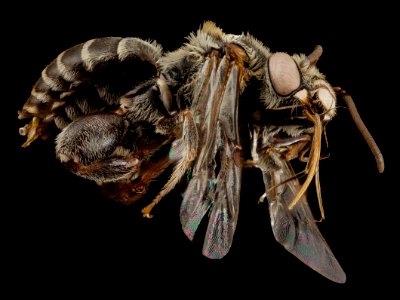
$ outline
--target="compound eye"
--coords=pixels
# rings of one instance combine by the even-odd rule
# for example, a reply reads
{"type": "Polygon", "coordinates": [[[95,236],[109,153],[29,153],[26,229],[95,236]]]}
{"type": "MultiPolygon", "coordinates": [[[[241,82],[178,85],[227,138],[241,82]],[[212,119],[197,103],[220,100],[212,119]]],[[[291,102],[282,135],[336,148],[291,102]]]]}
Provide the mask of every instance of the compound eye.
{"type": "Polygon", "coordinates": [[[272,85],[276,93],[282,96],[287,96],[294,92],[297,88],[298,89],[301,83],[301,76],[296,64],[292,58],[286,53],[279,52],[272,55],[269,60],[269,74],[272,85]]]}

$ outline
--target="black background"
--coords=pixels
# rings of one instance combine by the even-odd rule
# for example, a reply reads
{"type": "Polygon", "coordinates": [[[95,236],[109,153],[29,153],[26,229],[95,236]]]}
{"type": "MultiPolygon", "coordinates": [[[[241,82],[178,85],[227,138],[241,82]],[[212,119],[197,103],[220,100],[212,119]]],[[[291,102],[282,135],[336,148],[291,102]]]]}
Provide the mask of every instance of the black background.
{"type": "MultiPolygon", "coordinates": [[[[124,291],[130,296],[142,291],[150,295],[157,292],[182,297],[205,295],[230,295],[242,292],[268,299],[271,293],[295,293],[300,296],[320,296],[319,289],[346,293],[353,288],[361,292],[373,290],[388,291],[392,288],[390,271],[398,272],[394,242],[397,236],[394,208],[399,200],[395,179],[394,157],[397,134],[398,85],[396,72],[398,64],[393,43],[398,37],[395,30],[397,21],[393,16],[394,9],[382,3],[378,7],[365,5],[353,7],[338,3],[333,5],[304,3],[295,5],[262,3],[222,3],[216,8],[216,3],[188,2],[184,5],[147,3],[139,5],[112,1],[104,5],[96,2],[84,9],[81,4],[71,2],[60,5],[22,5],[8,10],[12,21],[2,25],[5,41],[2,46],[3,56],[3,103],[3,132],[10,133],[3,142],[16,156],[11,165],[4,188],[8,193],[4,195],[5,245],[9,251],[5,261],[10,268],[7,276],[15,286],[13,291],[57,295],[84,290],[89,293],[107,290],[124,291]],[[246,171],[242,189],[241,208],[238,227],[230,253],[222,260],[209,260],[201,255],[201,237],[191,242],[184,236],[179,223],[180,190],[173,192],[156,208],[154,218],[150,220],[141,217],[140,210],[145,201],[126,207],[104,198],[95,184],[67,173],[55,159],[53,144],[37,141],[27,149],[20,148],[23,138],[18,135],[18,128],[24,124],[15,117],[27,98],[42,69],[63,50],[92,38],[108,36],[134,36],[158,41],[166,51],[178,48],[190,32],[196,31],[204,20],[213,20],[228,33],[250,32],[273,51],[285,51],[289,53],[309,53],[317,43],[325,48],[318,65],[333,86],[341,86],[352,95],[362,116],[386,158],[386,172],[378,175],[373,157],[341,101],[337,116],[328,127],[330,158],[321,162],[321,182],[327,220],[318,226],[348,276],[347,282],[343,285],[332,283],[300,262],[274,240],[270,227],[267,207],[256,203],[264,188],[258,173],[246,171]]],[[[308,201],[316,201],[311,193],[308,201]]],[[[3,158],[7,166],[8,156],[3,158]]]]}

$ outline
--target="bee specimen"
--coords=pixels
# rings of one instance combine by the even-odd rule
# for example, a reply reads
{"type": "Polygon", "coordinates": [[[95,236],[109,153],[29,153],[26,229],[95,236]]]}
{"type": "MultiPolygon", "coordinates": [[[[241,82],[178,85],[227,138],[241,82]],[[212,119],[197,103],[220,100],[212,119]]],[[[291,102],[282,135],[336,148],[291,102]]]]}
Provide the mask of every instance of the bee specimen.
{"type": "Polygon", "coordinates": [[[65,50],[45,68],[19,114],[19,118],[31,121],[20,129],[20,134],[28,137],[22,147],[27,147],[38,137],[46,138],[56,133],[56,156],[68,170],[81,177],[95,181],[109,197],[125,203],[131,203],[141,198],[151,186],[151,182],[168,169],[171,173],[165,184],[153,201],[142,210],[144,217],[151,217],[151,209],[182,181],[185,189],[180,213],[182,228],[189,239],[193,239],[201,221],[207,214],[208,223],[203,246],[203,255],[217,259],[225,256],[231,247],[238,219],[242,172],[244,167],[255,167],[261,170],[266,191],[260,198],[261,202],[267,198],[273,232],[277,241],[307,265],[329,279],[342,284],[347,277],[318,229],[306,198],[306,191],[314,179],[321,214],[324,219],[319,179],[319,166],[322,138],[326,126],[336,113],[336,95],[342,96],[376,158],[379,172],[383,172],[384,166],[381,153],[359,117],[350,96],[342,89],[332,87],[315,66],[323,50],[319,45],[309,56],[302,54],[273,53],[259,41],[249,34],[226,34],[212,22],[207,21],[197,32],[190,35],[187,43],[175,51],[164,53],[160,45],[137,38],[110,37],[94,39],[65,50]],[[293,161],[305,162],[305,169],[297,174],[292,166],[293,161]],[[301,174],[306,179],[299,181],[301,174]]]}

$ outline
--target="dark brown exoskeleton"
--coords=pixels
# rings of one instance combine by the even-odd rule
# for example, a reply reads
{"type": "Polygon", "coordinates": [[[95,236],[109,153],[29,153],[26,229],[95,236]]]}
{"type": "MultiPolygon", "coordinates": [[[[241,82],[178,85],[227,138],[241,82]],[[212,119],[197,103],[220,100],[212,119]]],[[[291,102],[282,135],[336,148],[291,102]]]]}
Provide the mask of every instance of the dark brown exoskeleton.
{"type": "Polygon", "coordinates": [[[159,96],[165,88],[160,80],[156,78],[157,72],[156,63],[163,53],[159,44],[147,42],[136,38],[124,38],[110,37],[91,40],[73,47],[63,52],[43,70],[41,77],[34,86],[31,95],[19,113],[19,119],[31,118],[31,122],[20,129],[20,134],[27,135],[27,140],[22,147],[26,147],[39,136],[46,138],[51,133],[53,121],[61,132],[56,139],[56,153],[58,158],[71,172],[88,179],[94,180],[102,187],[109,197],[128,203],[139,199],[147,188],[147,183],[162,172],[171,162],[167,155],[155,156],[155,152],[161,151],[164,145],[171,141],[170,137],[155,133],[155,123],[161,118],[169,114],[159,96]],[[135,103],[128,114],[121,113],[126,105],[120,103],[123,95],[122,103],[135,103]]]}
{"type": "Polygon", "coordinates": [[[182,227],[188,238],[193,239],[202,219],[207,215],[209,219],[202,253],[209,258],[222,258],[227,254],[232,244],[238,218],[242,171],[246,167],[258,167],[263,174],[265,192],[260,199],[267,199],[273,232],[276,240],[308,266],[333,281],[343,283],[346,278],[345,274],[319,231],[306,199],[306,192],[311,182],[315,181],[321,214],[324,219],[318,173],[321,148],[321,138],[326,126],[336,113],[336,94],[341,95],[347,102],[353,117],[375,155],[380,173],[384,168],[382,155],[358,115],[350,96],[339,88],[333,88],[315,66],[323,49],[318,46],[310,56],[274,53],[249,34],[234,35],[225,33],[212,22],[205,22],[201,29],[188,37],[188,43],[177,50],[163,55],[158,45],[134,38],[105,38],[92,40],[65,51],[45,69],[19,115],[20,119],[31,118],[31,122],[19,131],[29,137],[23,146],[28,146],[38,136],[46,137],[53,120],[60,131],[56,139],[56,155],[69,170],[82,177],[98,182],[109,197],[128,203],[138,200],[149,188],[149,182],[171,166],[171,175],[152,203],[142,210],[144,216],[150,217],[152,208],[181,181],[185,181],[183,199],[180,212],[182,227]],[[306,163],[304,170],[305,179],[301,182],[290,164],[295,159],[306,163]],[[150,73],[144,74],[139,72],[138,64],[145,64],[150,73]]]}

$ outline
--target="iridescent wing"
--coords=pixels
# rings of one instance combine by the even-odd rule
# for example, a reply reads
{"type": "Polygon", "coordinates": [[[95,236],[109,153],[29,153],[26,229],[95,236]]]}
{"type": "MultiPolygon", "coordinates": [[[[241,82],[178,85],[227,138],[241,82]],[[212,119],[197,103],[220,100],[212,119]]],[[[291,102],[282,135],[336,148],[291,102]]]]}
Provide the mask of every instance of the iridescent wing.
{"type": "Polygon", "coordinates": [[[283,160],[278,160],[272,155],[268,158],[269,162],[268,167],[263,172],[263,177],[266,189],[266,196],[268,200],[271,223],[273,233],[277,241],[281,244],[290,252],[311,268],[331,280],[340,283],[344,283],[347,277],[317,227],[305,195],[303,195],[300,201],[291,209],[288,208],[297,194],[301,187],[299,181],[294,177],[294,173],[289,162],[283,160]]]}
{"type": "Polygon", "coordinates": [[[240,57],[241,51],[238,47],[227,45],[225,55],[221,56],[221,51],[213,50],[205,61],[197,77],[191,109],[199,129],[199,142],[200,150],[194,162],[190,178],[181,207],[181,222],[185,234],[192,240],[203,217],[209,212],[209,220],[203,247],[203,254],[210,258],[221,258],[227,254],[231,246],[238,218],[241,176],[242,175],[240,157],[241,152],[238,128],[238,106],[240,87],[243,74],[240,57]]]}

